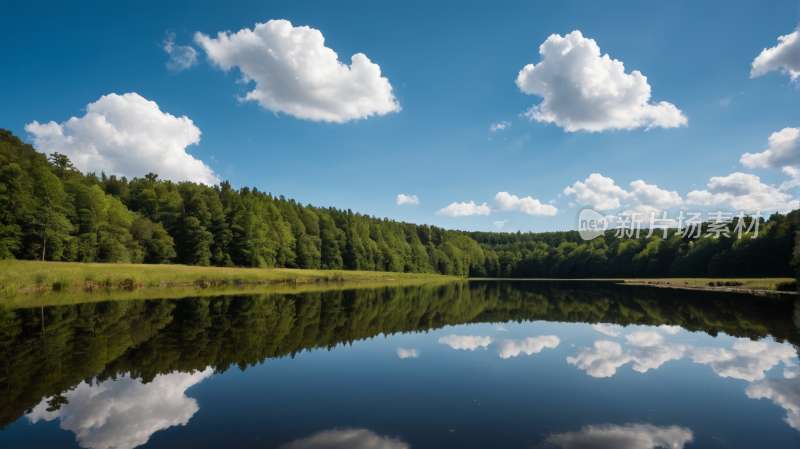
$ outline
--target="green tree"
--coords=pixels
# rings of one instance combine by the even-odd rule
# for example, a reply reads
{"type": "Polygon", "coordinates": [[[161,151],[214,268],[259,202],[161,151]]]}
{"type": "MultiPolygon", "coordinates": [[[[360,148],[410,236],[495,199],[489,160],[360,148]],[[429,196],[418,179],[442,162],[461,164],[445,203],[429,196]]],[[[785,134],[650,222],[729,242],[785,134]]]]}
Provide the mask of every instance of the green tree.
{"type": "Polygon", "coordinates": [[[34,171],[35,183],[35,203],[31,218],[29,219],[30,231],[35,238],[35,242],[31,247],[31,253],[41,254],[41,260],[45,261],[47,254],[47,244],[50,243],[50,258],[58,261],[64,248],[64,243],[70,239],[70,232],[74,229],[67,216],[68,211],[65,205],[67,201],[67,196],[59,179],[54,174],[44,167],[40,167],[34,171]]]}

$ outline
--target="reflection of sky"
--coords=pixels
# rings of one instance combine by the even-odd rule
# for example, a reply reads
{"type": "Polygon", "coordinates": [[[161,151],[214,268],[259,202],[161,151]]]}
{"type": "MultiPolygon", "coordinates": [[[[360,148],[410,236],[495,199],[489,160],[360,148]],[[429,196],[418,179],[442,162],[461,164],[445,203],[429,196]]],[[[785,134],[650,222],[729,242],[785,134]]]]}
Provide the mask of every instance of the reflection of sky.
{"type": "Polygon", "coordinates": [[[493,338],[488,336],[456,335],[452,335],[446,336],[439,339],[439,343],[445,344],[455,349],[468,349],[473,351],[479,347],[485,347],[492,343],[493,338]]]}
{"type": "MultiPolygon", "coordinates": [[[[545,348],[555,348],[560,344],[560,339],[553,335],[530,337],[518,340],[508,339],[498,339],[487,336],[457,335],[453,334],[439,339],[439,343],[445,344],[455,349],[465,349],[474,350],[480,347],[496,346],[496,351],[499,356],[504,359],[517,356],[521,353],[529,355],[540,352],[545,348]]],[[[497,330],[508,332],[505,328],[497,330]]]]}
{"type": "Polygon", "coordinates": [[[417,349],[411,349],[397,348],[397,353],[399,358],[403,359],[408,358],[415,358],[419,357],[420,351],[417,349]]]}
{"type": "Polygon", "coordinates": [[[800,430],[800,378],[793,376],[794,377],[782,379],[770,378],[757,381],[750,384],[745,391],[748,397],[755,399],[759,399],[763,398],[770,399],[776,404],[786,410],[787,415],[784,419],[789,425],[795,429],[800,430]]]}
{"type": "Polygon", "coordinates": [[[577,356],[567,358],[568,363],[586,371],[591,377],[609,377],[615,374],[618,368],[631,362],[634,370],[642,373],[658,368],[667,361],[688,358],[697,363],[710,365],[713,371],[721,377],[730,377],[751,382],[765,378],[765,373],[781,362],[785,364],[785,377],[794,377],[797,367],[797,353],[791,345],[762,341],[757,342],[746,339],[739,339],[732,346],[731,350],[715,347],[697,347],[689,344],[671,343],[665,341],[666,335],[675,335],[674,329],[661,327],[635,331],[624,336],[628,346],[624,351],[621,344],[613,341],[605,340],[596,341],[593,348],[579,348],[577,356]]]}
{"type": "MultiPolygon", "coordinates": [[[[750,382],[744,393],[750,398],[756,399],[767,398],[787,411],[787,416],[783,419],[794,429],[800,430],[800,381],[796,349],[790,345],[765,341],[752,341],[748,339],[739,339],[733,343],[730,350],[718,347],[706,347],[666,342],[666,334],[674,335],[680,332],[680,328],[662,326],[632,332],[623,336],[631,348],[624,351],[621,344],[607,340],[595,341],[593,348],[580,348],[576,357],[567,357],[567,362],[586,372],[591,376],[600,378],[613,376],[618,368],[631,362],[633,370],[643,372],[658,368],[667,361],[687,358],[696,363],[709,365],[717,376],[744,380],[750,382]],[[767,378],[765,373],[771,370],[780,363],[784,365],[783,378],[767,378]]],[[[609,336],[621,336],[620,330],[594,325],[594,329],[609,336]]]]}
{"type": "Polygon", "coordinates": [[[40,405],[31,417],[36,426],[14,424],[0,434],[0,442],[61,438],[73,443],[77,434],[82,445],[131,447],[145,441],[165,447],[176,447],[190,437],[194,448],[242,447],[327,448],[345,447],[397,449],[515,447],[549,447],[649,449],[657,444],[671,449],[701,447],[800,447],[800,380],[775,378],[797,373],[795,348],[771,341],[742,340],[722,334],[716,337],[669,327],[625,326],[546,322],[509,322],[469,324],[356,341],[330,349],[303,351],[290,358],[271,359],[243,371],[234,367],[206,383],[177,374],[156,377],[159,393],[144,394],[149,384],[125,385],[129,378],[94,386],[96,398],[78,399],[88,384],[66,394],[71,404],[50,415],[40,405]],[[118,403],[165,403],[149,415],[135,410],[104,410],[106,394],[118,403]],[[140,412],[143,437],[124,423],[140,412]]]}
{"type": "Polygon", "coordinates": [[[280,449],[410,449],[409,445],[396,438],[392,438],[379,435],[367,429],[336,429],[319,432],[309,437],[297,439],[287,444],[280,446],[280,449]]]}
{"type": "Polygon", "coordinates": [[[213,370],[209,368],[202,372],[193,374],[183,373],[174,373],[156,376],[152,382],[144,384],[137,380],[126,377],[106,381],[92,387],[83,381],[74,390],[64,393],[70,402],[54,412],[46,412],[48,398],[44,400],[27,416],[32,424],[40,420],[50,421],[59,417],[61,428],[74,432],[80,447],[98,449],[129,449],[146,443],[152,434],[159,430],[178,425],[186,425],[189,420],[199,409],[197,401],[184,395],[185,390],[213,374],[213,370]]]}
{"type": "Polygon", "coordinates": [[[616,425],[605,424],[584,426],[579,432],[568,432],[549,436],[545,441],[545,445],[559,447],[566,449],[652,449],[656,447],[675,449],[683,449],[686,444],[693,441],[693,432],[688,428],[676,426],[661,427],[650,424],[636,424],[616,425]]]}

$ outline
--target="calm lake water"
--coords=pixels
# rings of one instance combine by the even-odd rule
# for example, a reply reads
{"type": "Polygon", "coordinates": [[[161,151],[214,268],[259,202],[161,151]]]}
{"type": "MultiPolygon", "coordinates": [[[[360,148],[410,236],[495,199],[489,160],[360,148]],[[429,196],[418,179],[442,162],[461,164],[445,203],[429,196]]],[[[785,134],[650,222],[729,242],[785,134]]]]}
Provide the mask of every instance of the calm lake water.
{"type": "Polygon", "coordinates": [[[375,288],[359,287],[293,294],[264,293],[158,300],[116,301],[0,311],[0,448],[71,447],[94,448],[175,447],[355,448],[359,449],[448,448],[793,448],[800,446],[800,384],[794,302],[720,293],[697,293],[595,283],[505,281],[467,281],[435,285],[375,288]]]}

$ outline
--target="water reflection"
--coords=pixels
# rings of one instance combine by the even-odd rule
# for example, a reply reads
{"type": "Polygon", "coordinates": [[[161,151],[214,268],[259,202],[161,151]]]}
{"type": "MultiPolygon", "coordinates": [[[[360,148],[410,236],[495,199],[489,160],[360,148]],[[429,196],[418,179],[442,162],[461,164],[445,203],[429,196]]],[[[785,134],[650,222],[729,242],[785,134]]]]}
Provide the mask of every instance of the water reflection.
{"type": "MultiPolygon", "coordinates": [[[[800,389],[795,348],[782,342],[800,343],[793,318],[793,303],[752,299],[743,295],[676,294],[666,290],[630,287],[560,283],[488,282],[478,281],[427,286],[367,288],[287,294],[250,294],[164,300],[101,302],[32,309],[0,309],[0,425],[6,427],[28,412],[31,422],[59,420],[62,428],[73,431],[83,447],[133,447],[145,443],[156,430],[187,423],[198,410],[197,402],[183,393],[212,372],[224,373],[234,367],[244,371],[269,359],[293,357],[302,351],[328,349],[381,335],[426,331],[464,324],[495,323],[473,333],[515,332],[514,322],[538,321],[583,323],[592,339],[571,350],[557,329],[525,334],[508,333],[504,340],[487,335],[459,335],[466,330],[443,331],[429,342],[445,351],[454,352],[434,342],[460,350],[458,357],[478,357],[488,349],[503,359],[518,357],[519,363],[497,363],[505,367],[524,364],[522,354],[557,353],[560,366],[573,372],[576,367],[594,378],[611,378],[624,364],[643,374],[673,360],[686,359],[709,366],[718,376],[748,380],[747,398],[771,400],[787,411],[786,422],[800,431],[800,389]],[[688,343],[680,329],[716,336],[721,333],[742,338],[727,349],[688,343]],[[765,372],[783,363],[785,379],[765,379],[765,372]],[[598,341],[589,326],[603,335],[598,341]],[[83,380],[92,378],[99,383],[91,385],[83,380]]],[[[681,447],[692,438],[689,429],[631,424],[586,426],[581,431],[551,436],[550,443],[575,448],[587,441],[617,441],[617,447],[653,447],[634,444],[658,444],[657,435],[676,435],[668,447],[681,447]]],[[[285,447],[331,447],[349,440],[349,447],[409,447],[409,443],[383,436],[366,429],[334,429],[298,439],[285,447]]],[[[411,373],[414,367],[436,360],[437,351],[414,342],[395,342],[381,351],[411,373]],[[420,358],[415,362],[399,362],[394,355],[401,359],[420,358]]],[[[352,423],[315,426],[320,430],[339,425],[375,426],[352,423]]]]}
{"type": "Polygon", "coordinates": [[[408,449],[412,446],[403,442],[398,438],[393,438],[379,435],[367,429],[335,429],[320,432],[308,437],[295,440],[290,443],[280,446],[280,449],[408,449]]]}
{"type": "Polygon", "coordinates": [[[658,447],[673,449],[683,449],[685,445],[692,442],[694,438],[693,432],[688,428],[676,426],[662,427],[649,424],[632,423],[624,425],[613,425],[609,424],[585,426],[578,432],[569,432],[549,436],[545,441],[545,446],[556,447],[567,449],[651,449],[658,447]]]}
{"type": "Polygon", "coordinates": [[[764,379],[750,384],[745,391],[748,397],[754,399],[760,399],[764,398],[769,399],[787,411],[787,416],[783,419],[793,428],[800,431],[800,378],[794,376],[790,378],[781,379],[771,378],[764,379]]]}
{"type": "Polygon", "coordinates": [[[500,357],[504,359],[517,356],[521,353],[529,355],[540,352],[545,348],[555,349],[559,344],[561,339],[553,335],[548,335],[544,336],[529,337],[522,340],[500,339],[493,340],[497,347],[497,352],[500,357]]]}
{"type": "Polygon", "coordinates": [[[497,348],[496,351],[499,356],[504,359],[518,356],[521,352],[529,355],[540,352],[545,348],[555,348],[560,344],[560,339],[554,335],[550,335],[533,337],[517,340],[509,339],[496,339],[489,336],[473,336],[457,335],[453,334],[439,339],[439,343],[448,345],[454,349],[468,349],[473,351],[480,347],[487,347],[494,344],[497,348]]]}
{"type": "Polygon", "coordinates": [[[144,384],[138,380],[127,377],[107,381],[93,385],[83,382],[69,392],[66,400],[57,408],[53,407],[53,398],[47,398],[34,408],[28,417],[32,425],[40,420],[49,421],[60,418],[60,427],[75,433],[77,441],[81,447],[97,449],[130,449],[146,443],[152,434],[159,430],[178,425],[186,425],[191,417],[199,410],[197,402],[184,394],[187,389],[213,374],[211,367],[199,373],[174,373],[156,376],[151,383],[144,384]]]}
{"type": "Polygon", "coordinates": [[[419,357],[420,351],[417,349],[411,349],[397,348],[397,353],[399,358],[403,359],[408,358],[415,358],[419,357]]]}
{"type": "Polygon", "coordinates": [[[612,337],[616,337],[621,335],[622,326],[607,324],[595,324],[591,327],[597,331],[604,334],[612,337]]]}
{"type": "Polygon", "coordinates": [[[489,336],[484,337],[482,336],[469,336],[463,335],[461,336],[453,334],[439,339],[439,343],[445,344],[455,349],[462,349],[474,351],[476,349],[480,347],[486,347],[493,342],[493,338],[489,336]]]}
{"type": "Polygon", "coordinates": [[[665,336],[660,332],[673,333],[673,329],[655,328],[656,329],[636,331],[626,335],[627,344],[634,347],[624,352],[620,343],[607,340],[596,341],[593,348],[580,348],[576,357],[567,357],[567,362],[586,372],[593,377],[612,377],[619,367],[631,362],[633,370],[644,373],[651,369],[657,369],[667,361],[688,358],[697,363],[710,365],[713,371],[721,377],[730,377],[751,382],[765,378],[765,373],[780,363],[785,364],[784,377],[795,377],[797,372],[797,352],[792,346],[765,341],[753,341],[741,339],[734,343],[731,350],[713,347],[697,347],[688,344],[664,343],[665,336]]]}

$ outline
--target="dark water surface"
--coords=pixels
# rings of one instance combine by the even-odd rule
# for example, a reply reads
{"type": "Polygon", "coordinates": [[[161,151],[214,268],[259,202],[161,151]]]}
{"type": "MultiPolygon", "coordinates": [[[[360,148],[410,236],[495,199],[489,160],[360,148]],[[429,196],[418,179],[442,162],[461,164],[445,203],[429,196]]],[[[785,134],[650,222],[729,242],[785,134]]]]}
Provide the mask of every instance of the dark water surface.
{"type": "Polygon", "coordinates": [[[800,446],[800,384],[794,302],[733,294],[684,292],[594,283],[504,281],[467,281],[436,285],[341,289],[293,294],[264,293],[177,299],[116,301],[0,311],[0,447],[81,447],[88,448],[185,447],[348,448],[366,449],[471,448],[793,448],[800,446]]]}

